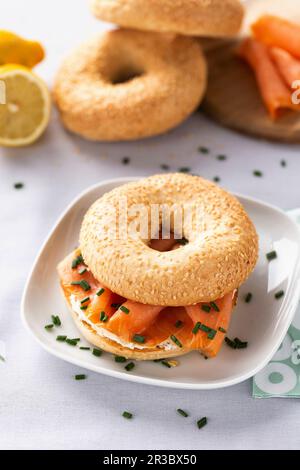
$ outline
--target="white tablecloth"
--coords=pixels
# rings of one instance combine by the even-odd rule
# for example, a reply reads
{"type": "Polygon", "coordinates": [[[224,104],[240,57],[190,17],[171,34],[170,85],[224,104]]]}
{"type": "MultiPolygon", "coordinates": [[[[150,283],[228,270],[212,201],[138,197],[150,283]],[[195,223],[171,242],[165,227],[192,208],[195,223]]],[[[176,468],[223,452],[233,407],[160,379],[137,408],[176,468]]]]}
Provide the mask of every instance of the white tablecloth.
{"type": "MultiPolygon", "coordinates": [[[[85,372],[42,351],[20,322],[20,300],[25,280],[37,251],[59,214],[78,192],[96,182],[109,177],[131,175],[147,175],[159,172],[161,163],[168,163],[174,170],[185,165],[207,178],[221,176],[221,184],[230,190],[254,196],[288,210],[299,205],[300,146],[289,146],[252,140],[220,128],[197,114],[175,131],[162,137],[129,144],[91,144],[65,133],[54,112],[51,125],[45,137],[33,147],[20,150],[0,150],[0,257],[1,288],[0,293],[0,340],[6,341],[7,359],[5,363],[0,362],[0,448],[43,449],[117,449],[196,449],[299,448],[300,414],[299,401],[291,399],[254,400],[251,396],[250,381],[224,390],[203,392],[166,389],[128,383],[89,372],[87,381],[74,382],[73,374],[85,372]],[[207,415],[210,423],[200,432],[195,425],[195,418],[207,415]],[[136,415],[132,421],[124,420],[119,414],[126,408],[136,415]],[[175,414],[178,407],[188,410],[193,418],[185,419],[175,414]],[[210,155],[202,155],[196,151],[200,145],[210,147],[210,155]],[[15,191],[13,184],[20,181],[25,183],[24,189],[15,191]],[[125,167],[121,162],[123,156],[131,156],[131,163],[125,167]],[[263,178],[254,177],[251,172],[256,169],[263,171],[263,178]],[[227,154],[227,161],[220,161],[215,158],[217,154],[227,154]],[[283,158],[288,165],[284,168],[279,163],[283,158]]],[[[63,55],[90,34],[107,26],[91,18],[85,0],[70,0],[46,2],[38,0],[11,0],[1,5],[0,28],[10,29],[42,41],[47,49],[47,60],[36,70],[50,83],[63,55]]]]}

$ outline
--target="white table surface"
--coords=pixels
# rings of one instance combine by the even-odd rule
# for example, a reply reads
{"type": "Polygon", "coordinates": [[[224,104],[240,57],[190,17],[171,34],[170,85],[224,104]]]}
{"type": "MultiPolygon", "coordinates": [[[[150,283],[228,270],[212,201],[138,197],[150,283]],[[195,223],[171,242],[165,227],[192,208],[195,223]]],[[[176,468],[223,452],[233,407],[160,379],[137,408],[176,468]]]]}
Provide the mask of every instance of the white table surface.
{"type": "MultiPolygon", "coordinates": [[[[251,381],[224,390],[199,392],[158,388],[121,381],[89,372],[87,381],[75,382],[73,376],[84,371],[61,361],[42,350],[20,323],[20,300],[25,281],[37,251],[57,217],[77,193],[88,186],[109,177],[132,175],[149,175],[160,171],[160,163],[167,163],[175,170],[182,166],[190,166],[192,170],[208,178],[220,175],[222,184],[230,190],[254,196],[288,210],[300,205],[300,146],[289,146],[253,140],[222,129],[198,114],[175,131],[162,137],[128,144],[97,144],[89,143],[64,132],[54,111],[50,128],[44,138],[31,148],[18,150],[0,150],[0,254],[1,258],[0,321],[0,340],[6,341],[7,361],[0,364],[0,447],[24,449],[220,449],[276,448],[295,449],[300,447],[300,403],[294,399],[254,400],[251,396],[251,381]],[[195,418],[208,415],[209,425],[200,432],[195,425],[195,418]],[[188,410],[194,418],[183,419],[174,412],[178,407],[188,410]],[[136,415],[132,421],[125,420],[119,415],[126,408],[136,415]],[[212,153],[207,156],[197,153],[197,147],[201,145],[209,147],[212,153]],[[264,172],[264,178],[256,178],[251,174],[255,168],[264,172]],[[125,156],[131,156],[131,165],[122,166],[121,159],[125,156]],[[26,183],[24,189],[17,191],[12,186],[19,181],[26,183]],[[228,156],[227,162],[218,161],[215,156],[222,153],[228,156]],[[280,167],[281,158],[287,161],[287,168],[280,167]]],[[[37,70],[51,85],[55,71],[64,55],[88,36],[107,27],[90,16],[85,0],[42,1],[38,0],[11,0],[1,5],[0,26],[40,40],[47,47],[47,59],[37,70]]]]}

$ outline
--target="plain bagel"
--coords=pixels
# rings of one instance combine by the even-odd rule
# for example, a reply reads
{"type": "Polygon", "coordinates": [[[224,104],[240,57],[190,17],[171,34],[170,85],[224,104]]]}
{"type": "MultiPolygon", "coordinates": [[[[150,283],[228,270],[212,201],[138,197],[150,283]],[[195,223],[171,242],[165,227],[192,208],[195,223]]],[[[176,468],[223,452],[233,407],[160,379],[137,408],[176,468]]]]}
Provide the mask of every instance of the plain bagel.
{"type": "Polygon", "coordinates": [[[126,27],[161,32],[171,32],[184,35],[203,36],[231,36],[236,34],[240,29],[243,17],[244,10],[242,5],[239,0],[138,0],[91,0],[91,7],[92,11],[99,19],[117,24],[121,26],[126,27]]]}
{"type": "Polygon", "coordinates": [[[193,38],[176,37],[154,33],[118,29],[108,32],[93,39],[81,46],[66,59],[58,72],[54,86],[54,98],[66,128],[88,139],[104,141],[129,140],[160,134],[176,126],[188,117],[199,105],[206,88],[206,63],[199,45],[193,38]]]}
{"type": "MultiPolygon", "coordinates": [[[[254,268],[258,254],[258,239],[254,226],[240,203],[236,198],[214,184],[200,177],[183,174],[164,174],[150,177],[118,187],[102,197],[93,204],[85,216],[80,233],[80,246],[84,260],[97,280],[111,290],[128,299],[145,304],[168,306],[182,306],[205,302],[213,301],[232,291],[242,284],[254,268]],[[129,210],[132,204],[144,205],[149,213],[151,205],[167,204],[170,208],[177,203],[192,210],[193,222],[184,228],[184,237],[188,240],[187,244],[174,251],[162,252],[154,250],[148,246],[150,241],[137,237],[111,237],[110,229],[114,220],[118,219],[119,201],[126,197],[129,210]],[[201,215],[197,219],[196,213],[201,215]]],[[[128,210],[128,223],[134,222],[134,215],[128,210]]]]}

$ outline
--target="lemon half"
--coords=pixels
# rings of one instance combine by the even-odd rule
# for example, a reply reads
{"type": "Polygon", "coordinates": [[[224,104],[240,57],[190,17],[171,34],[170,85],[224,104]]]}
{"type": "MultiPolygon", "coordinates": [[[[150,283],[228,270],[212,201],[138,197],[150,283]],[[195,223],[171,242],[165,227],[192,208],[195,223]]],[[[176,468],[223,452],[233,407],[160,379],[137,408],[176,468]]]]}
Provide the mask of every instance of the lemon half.
{"type": "Polygon", "coordinates": [[[50,116],[51,102],[49,91],[45,83],[29,69],[18,65],[7,65],[0,67],[0,85],[3,93],[2,99],[5,104],[0,104],[0,145],[16,147],[28,145],[36,141],[42,134],[45,130],[48,124],[50,116]]]}

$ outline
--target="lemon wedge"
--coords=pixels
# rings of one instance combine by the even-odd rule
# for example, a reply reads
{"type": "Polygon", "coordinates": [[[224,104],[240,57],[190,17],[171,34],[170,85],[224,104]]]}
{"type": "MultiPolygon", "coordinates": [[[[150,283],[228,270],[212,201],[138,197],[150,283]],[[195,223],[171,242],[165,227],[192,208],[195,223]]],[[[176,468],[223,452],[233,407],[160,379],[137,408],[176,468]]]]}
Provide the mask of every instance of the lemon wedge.
{"type": "Polygon", "coordinates": [[[45,130],[48,124],[50,116],[51,102],[49,91],[45,83],[29,69],[18,65],[6,65],[0,67],[0,89],[1,93],[0,108],[0,145],[14,147],[29,145],[37,140],[45,130]]]}
{"type": "Polygon", "coordinates": [[[0,65],[9,64],[19,64],[31,68],[33,67],[43,60],[45,53],[43,47],[39,42],[27,40],[9,31],[4,30],[0,30],[0,65]]]}

